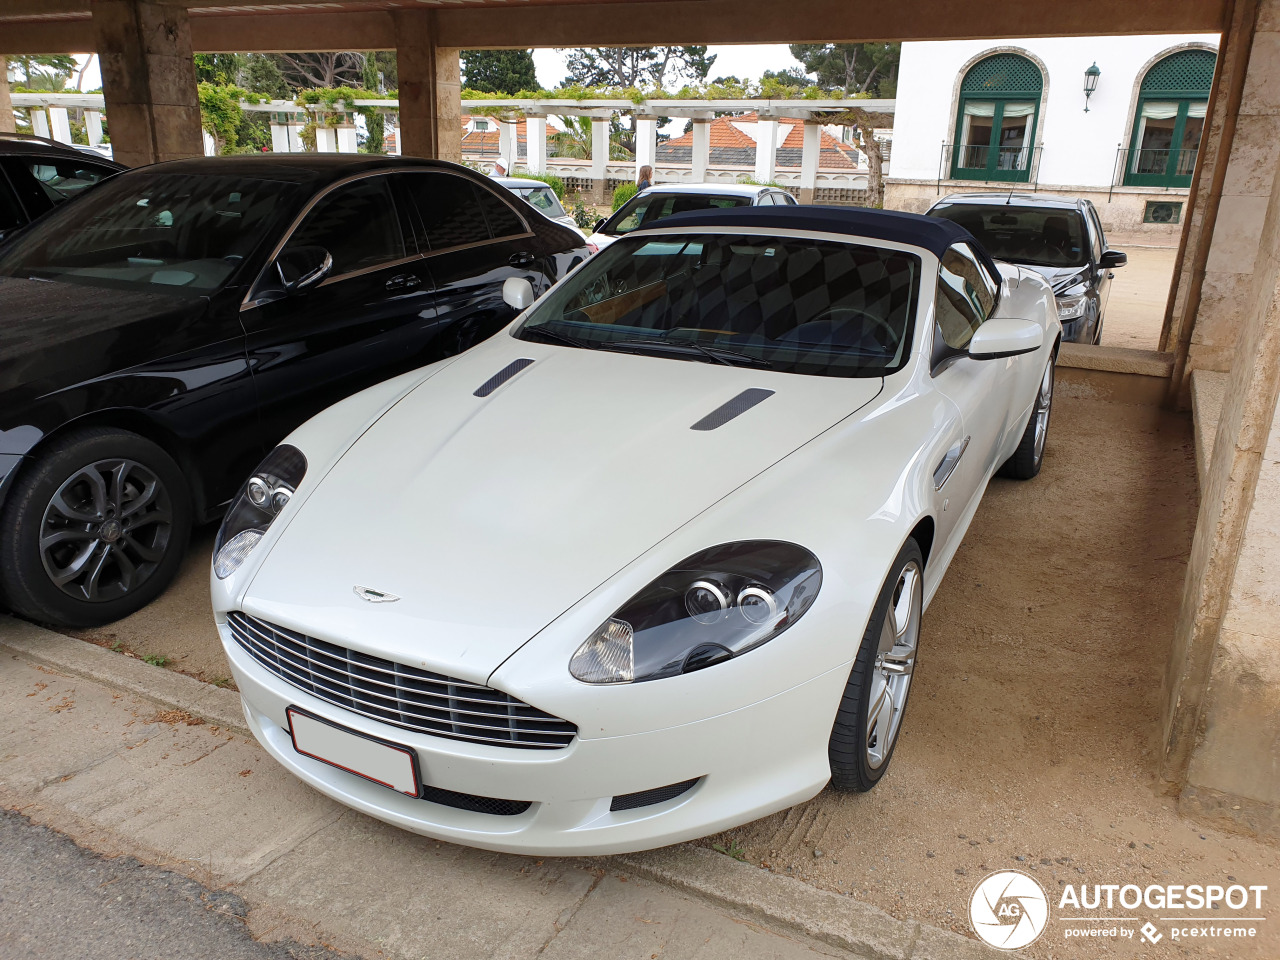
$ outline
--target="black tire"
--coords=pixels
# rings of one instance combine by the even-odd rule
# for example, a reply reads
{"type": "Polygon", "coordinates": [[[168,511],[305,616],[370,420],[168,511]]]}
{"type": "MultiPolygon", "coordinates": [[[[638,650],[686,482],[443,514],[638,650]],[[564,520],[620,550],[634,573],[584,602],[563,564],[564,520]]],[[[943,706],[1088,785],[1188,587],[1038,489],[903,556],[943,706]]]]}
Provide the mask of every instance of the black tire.
{"type": "Polygon", "coordinates": [[[85,428],[55,440],[22,470],[0,513],[0,594],[15,613],[55,626],[81,628],[104,624],[131,614],[155,598],[169,585],[179,568],[188,543],[192,518],[190,495],[183,472],[165,451],[145,437],[115,428],[85,428]],[[55,582],[55,572],[66,582],[55,582]]]}
{"type": "MultiPolygon", "coordinates": [[[[887,748],[881,746],[882,760],[876,765],[869,755],[869,734],[868,699],[873,688],[885,622],[904,573],[913,565],[921,582],[924,565],[922,553],[914,539],[909,539],[899,552],[879,595],[862,639],[836,715],[829,743],[829,756],[832,788],[842,792],[866,792],[876,785],[888,769],[897,743],[909,696],[910,676],[904,691],[893,733],[887,748]]],[[[917,618],[916,631],[917,651],[919,622],[917,618]]],[[[914,668],[914,649],[910,665],[914,668]]]]}
{"type": "Polygon", "coordinates": [[[1056,355],[1051,355],[1022,437],[1014,453],[1000,468],[999,475],[1013,479],[1028,480],[1037,476],[1041,469],[1050,421],[1054,388],[1056,355]],[[1038,428],[1042,411],[1044,436],[1038,440],[1038,428]]]}

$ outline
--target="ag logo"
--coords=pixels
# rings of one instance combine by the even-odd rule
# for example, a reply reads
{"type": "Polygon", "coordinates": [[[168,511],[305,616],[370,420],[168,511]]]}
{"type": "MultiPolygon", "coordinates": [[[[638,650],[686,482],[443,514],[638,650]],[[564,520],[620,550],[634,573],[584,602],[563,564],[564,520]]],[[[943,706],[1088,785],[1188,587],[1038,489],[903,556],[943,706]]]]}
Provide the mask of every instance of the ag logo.
{"type": "Polygon", "coordinates": [[[978,884],[970,898],[969,911],[972,928],[985,943],[1001,949],[1014,950],[1027,946],[1037,940],[1048,924],[1049,914],[1048,899],[1041,885],[1032,877],[1019,871],[1007,870],[992,873],[978,884]]]}

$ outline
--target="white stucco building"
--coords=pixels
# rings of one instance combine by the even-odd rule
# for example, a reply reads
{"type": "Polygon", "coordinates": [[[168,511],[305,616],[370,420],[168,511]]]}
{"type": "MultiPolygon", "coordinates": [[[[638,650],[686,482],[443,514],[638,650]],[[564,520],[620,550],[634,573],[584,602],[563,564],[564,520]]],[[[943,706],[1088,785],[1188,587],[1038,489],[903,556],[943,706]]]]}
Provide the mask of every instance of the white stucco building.
{"type": "Polygon", "coordinates": [[[1216,56],[1217,34],[1054,38],[996,41],[907,42],[902,47],[894,131],[892,176],[886,182],[886,207],[921,212],[946,193],[992,189],[1035,190],[1088,197],[1096,206],[1107,229],[1127,233],[1175,233],[1183,215],[1200,142],[1216,56]],[[1088,99],[1084,90],[1090,78],[1097,84],[1088,99]]]}

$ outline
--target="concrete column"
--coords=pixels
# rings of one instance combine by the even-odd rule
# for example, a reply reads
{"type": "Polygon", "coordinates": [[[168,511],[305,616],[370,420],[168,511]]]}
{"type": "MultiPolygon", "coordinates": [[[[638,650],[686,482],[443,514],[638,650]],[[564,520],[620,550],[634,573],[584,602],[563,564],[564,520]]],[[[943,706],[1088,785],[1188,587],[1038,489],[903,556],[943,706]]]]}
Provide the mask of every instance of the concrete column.
{"type": "Polygon", "coordinates": [[[189,22],[185,6],[148,0],[90,0],[96,46],[100,61],[106,107],[110,122],[114,159],[129,166],[202,155],[202,128],[192,56],[189,22]]]}
{"type": "Polygon", "coordinates": [[[710,124],[706,120],[695,118],[692,125],[692,168],[691,175],[693,183],[702,183],[706,181],[709,162],[709,143],[710,124]]]}
{"type": "Polygon", "coordinates": [[[820,156],[821,140],[821,126],[817,123],[805,122],[803,132],[803,138],[799,203],[810,204],[814,202],[820,156]]]}
{"type": "Polygon", "coordinates": [[[42,108],[31,107],[29,111],[30,118],[34,135],[45,138],[51,138],[50,127],[47,112],[42,108]]]}
{"type": "Polygon", "coordinates": [[[103,139],[102,114],[96,110],[85,110],[85,124],[89,145],[97,145],[101,143],[103,139]]]}
{"type": "Polygon", "coordinates": [[[591,163],[592,201],[599,204],[604,203],[606,191],[606,166],[609,156],[609,143],[610,121],[606,118],[592,118],[591,125],[591,163]]]}
{"type": "Polygon", "coordinates": [[[72,144],[72,138],[67,108],[60,106],[50,106],[48,110],[50,127],[52,138],[61,143],[72,144]]]}
{"type": "Polygon", "coordinates": [[[500,119],[498,124],[499,128],[499,156],[509,174],[514,173],[518,152],[518,127],[516,122],[500,119]]]}
{"type": "Polygon", "coordinates": [[[657,126],[658,122],[656,117],[636,117],[635,145],[636,149],[636,167],[637,179],[641,166],[654,166],[656,161],[657,126]]]}
{"type": "Polygon", "coordinates": [[[345,124],[335,128],[336,144],[336,152],[346,154],[354,154],[358,152],[358,138],[355,126],[345,124]]]}
{"type": "Polygon", "coordinates": [[[336,128],[321,124],[316,127],[316,148],[318,153],[334,153],[338,152],[337,143],[336,128]]]}
{"type": "Polygon", "coordinates": [[[0,133],[6,132],[11,133],[16,132],[16,122],[13,112],[9,86],[7,78],[7,61],[5,56],[0,55],[0,133]]]}
{"type": "Polygon", "coordinates": [[[272,148],[272,152],[277,153],[291,153],[289,139],[289,130],[286,124],[271,122],[270,129],[272,148]]]}
{"type": "Polygon", "coordinates": [[[526,121],[526,167],[530,173],[542,174],[546,172],[547,145],[546,140],[547,120],[546,116],[527,116],[526,121]]]}
{"type": "Polygon", "coordinates": [[[396,30],[399,80],[400,132],[398,143],[401,155],[443,159],[461,162],[461,79],[458,49],[437,47],[434,40],[436,34],[434,13],[428,9],[392,12],[396,30]]]}
{"type": "Polygon", "coordinates": [[[778,128],[778,121],[774,119],[759,119],[756,125],[756,152],[754,178],[762,182],[769,182],[775,180],[776,170],[776,155],[778,128]]]}

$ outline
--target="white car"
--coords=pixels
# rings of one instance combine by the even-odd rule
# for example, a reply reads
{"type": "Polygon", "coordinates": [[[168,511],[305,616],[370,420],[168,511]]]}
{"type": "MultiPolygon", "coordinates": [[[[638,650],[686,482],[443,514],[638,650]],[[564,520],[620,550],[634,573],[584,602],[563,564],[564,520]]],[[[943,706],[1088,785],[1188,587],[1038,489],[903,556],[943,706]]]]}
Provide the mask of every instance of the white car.
{"type": "Polygon", "coordinates": [[[588,237],[588,244],[598,251],[626,234],[643,227],[649,227],[658,220],[676,213],[750,206],[796,206],[797,202],[793,196],[781,188],[766,185],[701,183],[697,184],[663,184],[647,188],[634,196],[608,218],[597,221],[588,237]]]}
{"type": "Polygon", "coordinates": [[[552,187],[544,182],[527,178],[511,177],[490,177],[494,182],[520,197],[548,218],[581,234],[582,230],[577,225],[573,218],[564,209],[552,187]]]}
{"type": "Polygon", "coordinates": [[[252,732],[284,767],[337,801],[413,831],[487,849],[535,854],[601,854],[655,847],[723,830],[811,798],[826,786],[867,791],[888,769],[911,685],[921,620],[994,472],[1034,477],[1043,458],[1060,330],[1050,286],[1034,272],[992,262],[955,223],[905,214],[801,207],[684,213],[620,240],[554,285],[535,305],[529,285],[512,278],[504,295],[523,312],[509,329],[461,354],[347,398],[304,425],[267,457],[234,503],[217,538],[211,584],[216,620],[252,732]]]}

